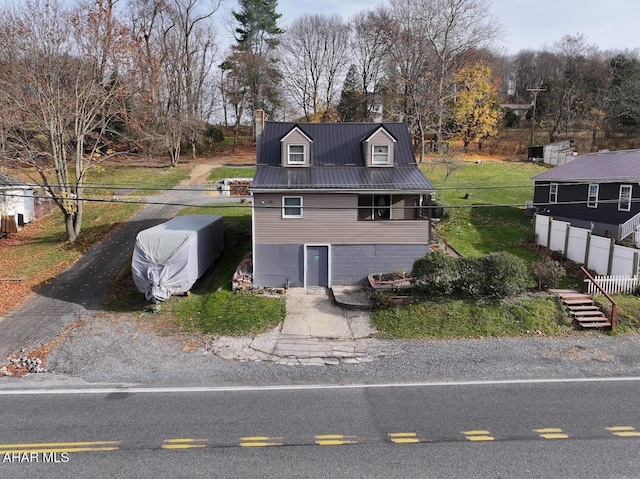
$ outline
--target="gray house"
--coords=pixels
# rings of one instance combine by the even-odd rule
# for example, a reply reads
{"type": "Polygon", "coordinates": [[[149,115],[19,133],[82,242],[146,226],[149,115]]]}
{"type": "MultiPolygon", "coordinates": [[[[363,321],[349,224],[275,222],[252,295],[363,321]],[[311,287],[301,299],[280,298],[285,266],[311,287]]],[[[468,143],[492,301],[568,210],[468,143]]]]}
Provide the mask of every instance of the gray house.
{"type": "Polygon", "coordinates": [[[539,212],[570,223],[574,226],[592,230],[595,234],[610,236],[619,241],[623,241],[634,233],[638,234],[640,226],[640,150],[622,150],[618,151],[592,153],[581,156],[572,161],[548,170],[532,178],[535,183],[534,198],[533,202],[539,212]]]}
{"type": "Polygon", "coordinates": [[[434,187],[418,168],[406,124],[399,123],[345,123],[319,124],[258,121],[257,171],[251,186],[253,201],[253,280],[255,286],[281,287],[286,285],[294,287],[364,284],[369,274],[411,269],[414,261],[429,252],[430,228],[428,209],[429,199],[434,187]]]}

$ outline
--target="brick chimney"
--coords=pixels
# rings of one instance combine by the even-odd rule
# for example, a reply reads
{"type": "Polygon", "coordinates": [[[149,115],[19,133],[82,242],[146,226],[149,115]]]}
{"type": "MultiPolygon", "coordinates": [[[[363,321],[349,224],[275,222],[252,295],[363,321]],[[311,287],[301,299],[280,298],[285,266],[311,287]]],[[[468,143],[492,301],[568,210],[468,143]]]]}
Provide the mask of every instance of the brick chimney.
{"type": "Polygon", "coordinates": [[[258,162],[260,150],[260,144],[261,144],[264,127],[264,110],[260,109],[255,111],[254,116],[255,129],[256,147],[256,163],[258,162]]]}

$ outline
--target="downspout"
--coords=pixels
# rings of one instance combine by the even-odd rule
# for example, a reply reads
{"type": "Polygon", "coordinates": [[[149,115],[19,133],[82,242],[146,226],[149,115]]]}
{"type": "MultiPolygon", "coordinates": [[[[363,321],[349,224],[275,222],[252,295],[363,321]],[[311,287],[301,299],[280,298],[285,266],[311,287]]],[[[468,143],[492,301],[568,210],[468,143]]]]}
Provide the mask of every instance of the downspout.
{"type": "MultiPolygon", "coordinates": [[[[255,216],[256,212],[255,197],[250,188],[252,208],[252,215],[251,219],[252,223],[252,232],[251,236],[252,246],[252,279],[255,283],[256,276],[255,273],[257,261],[256,252],[255,216]]],[[[256,132],[256,166],[260,160],[260,146],[262,139],[264,127],[264,110],[256,110],[254,115],[256,132]]]]}

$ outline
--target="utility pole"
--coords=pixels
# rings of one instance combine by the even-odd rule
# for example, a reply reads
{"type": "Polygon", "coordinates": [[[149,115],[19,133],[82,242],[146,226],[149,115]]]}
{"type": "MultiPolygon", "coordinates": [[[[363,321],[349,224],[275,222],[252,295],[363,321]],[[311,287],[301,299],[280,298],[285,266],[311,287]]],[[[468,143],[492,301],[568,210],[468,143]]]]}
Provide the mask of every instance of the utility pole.
{"type": "Polygon", "coordinates": [[[534,137],[534,133],[536,117],[536,111],[537,97],[538,93],[546,91],[546,87],[537,86],[533,88],[527,88],[527,91],[532,92],[534,97],[533,100],[533,110],[531,130],[530,146],[533,146],[534,137]]]}

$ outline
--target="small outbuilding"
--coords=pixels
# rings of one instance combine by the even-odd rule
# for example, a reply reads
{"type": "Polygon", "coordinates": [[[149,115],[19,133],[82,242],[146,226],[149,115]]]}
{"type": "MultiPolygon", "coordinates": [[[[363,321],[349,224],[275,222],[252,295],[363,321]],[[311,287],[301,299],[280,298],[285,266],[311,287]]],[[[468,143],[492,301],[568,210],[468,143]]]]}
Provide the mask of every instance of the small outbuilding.
{"type": "Polygon", "coordinates": [[[0,229],[0,233],[12,233],[17,231],[19,227],[34,220],[35,218],[34,195],[34,191],[33,187],[22,181],[10,175],[0,172],[0,215],[2,218],[0,229]]]}
{"type": "Polygon", "coordinates": [[[171,295],[188,292],[196,281],[210,268],[221,254],[224,246],[223,221],[222,216],[210,215],[188,215],[176,217],[168,221],[138,233],[132,259],[132,273],[135,285],[140,292],[145,294],[146,300],[162,301],[167,300],[171,295]]]}

